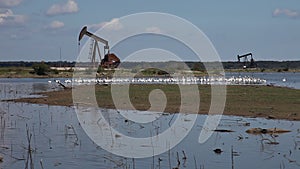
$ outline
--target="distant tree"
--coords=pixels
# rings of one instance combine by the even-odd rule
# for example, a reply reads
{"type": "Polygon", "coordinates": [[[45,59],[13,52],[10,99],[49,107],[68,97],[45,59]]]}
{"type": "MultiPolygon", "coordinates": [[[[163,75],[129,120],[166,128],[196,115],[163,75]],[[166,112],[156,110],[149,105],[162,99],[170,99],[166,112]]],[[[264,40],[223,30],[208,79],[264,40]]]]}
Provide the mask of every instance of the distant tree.
{"type": "Polygon", "coordinates": [[[191,70],[196,71],[204,71],[204,65],[203,64],[199,62],[195,62],[195,64],[194,62],[191,70]]]}
{"type": "Polygon", "coordinates": [[[35,74],[40,75],[47,75],[50,70],[50,67],[46,64],[43,62],[39,62],[41,63],[37,63],[33,64],[32,68],[33,68],[35,74]]]}
{"type": "Polygon", "coordinates": [[[149,68],[141,71],[142,74],[147,76],[160,75],[169,75],[169,73],[163,70],[161,70],[157,68],[149,68]]]}
{"type": "Polygon", "coordinates": [[[131,73],[138,73],[140,69],[136,68],[132,68],[131,71],[131,73]]]}

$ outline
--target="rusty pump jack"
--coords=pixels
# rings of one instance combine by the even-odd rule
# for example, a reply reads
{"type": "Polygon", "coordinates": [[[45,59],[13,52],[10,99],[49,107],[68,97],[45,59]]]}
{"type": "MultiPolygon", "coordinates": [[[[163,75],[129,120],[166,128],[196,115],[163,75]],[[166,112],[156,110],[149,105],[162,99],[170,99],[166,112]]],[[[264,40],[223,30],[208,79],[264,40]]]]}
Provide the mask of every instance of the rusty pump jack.
{"type": "Polygon", "coordinates": [[[251,68],[256,67],[255,62],[252,56],[252,53],[246,53],[248,54],[241,55],[237,55],[238,62],[240,62],[242,57],[243,59],[244,57],[244,64],[243,68],[246,69],[247,68],[246,63],[247,61],[248,63],[248,56],[250,56],[251,57],[250,62],[250,66],[249,67],[251,68]]]}
{"type": "Polygon", "coordinates": [[[110,53],[109,48],[108,41],[95,35],[92,33],[87,31],[87,26],[84,26],[80,32],[78,40],[80,42],[84,35],[85,35],[93,39],[94,41],[92,52],[91,62],[95,65],[96,61],[96,51],[97,49],[101,62],[100,66],[103,68],[117,68],[120,63],[120,59],[115,55],[116,54],[110,53]],[[100,42],[104,44],[104,58],[102,59],[98,42],[100,42]]]}

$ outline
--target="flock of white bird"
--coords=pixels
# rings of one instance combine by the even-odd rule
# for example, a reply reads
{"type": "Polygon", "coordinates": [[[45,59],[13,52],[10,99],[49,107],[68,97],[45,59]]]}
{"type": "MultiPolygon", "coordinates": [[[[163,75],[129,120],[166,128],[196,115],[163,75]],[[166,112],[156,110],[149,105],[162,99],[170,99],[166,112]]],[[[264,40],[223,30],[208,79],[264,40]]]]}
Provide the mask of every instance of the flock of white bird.
{"type": "MultiPolygon", "coordinates": [[[[139,84],[216,84],[237,85],[263,85],[267,83],[267,81],[263,79],[252,77],[247,76],[243,77],[234,77],[234,76],[229,78],[221,77],[154,77],[132,78],[122,78],[118,77],[112,78],[81,78],[65,79],[63,83],[67,84],[71,84],[71,83],[75,85],[86,84],[126,84],[130,83],[139,84]]],[[[54,82],[61,83],[59,79],[54,82]]],[[[51,83],[51,81],[48,82],[51,83]]]]}

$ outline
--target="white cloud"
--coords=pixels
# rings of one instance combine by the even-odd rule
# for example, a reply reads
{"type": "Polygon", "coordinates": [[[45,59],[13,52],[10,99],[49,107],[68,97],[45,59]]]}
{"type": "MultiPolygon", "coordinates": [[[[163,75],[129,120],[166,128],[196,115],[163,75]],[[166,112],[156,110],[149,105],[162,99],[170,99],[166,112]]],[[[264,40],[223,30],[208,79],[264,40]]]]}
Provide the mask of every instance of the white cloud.
{"type": "Polygon", "coordinates": [[[153,26],[153,27],[146,28],[146,30],[144,31],[151,33],[158,33],[156,34],[162,33],[161,29],[157,27],[153,26]]]}
{"type": "Polygon", "coordinates": [[[9,38],[15,40],[19,40],[28,38],[30,35],[29,36],[30,32],[28,35],[28,31],[27,33],[21,32],[14,32],[14,33],[9,35],[9,38]]]}
{"type": "Polygon", "coordinates": [[[89,28],[93,30],[97,30],[101,28],[103,28],[107,30],[119,30],[123,28],[123,26],[119,19],[120,18],[113,18],[111,21],[107,22],[102,22],[98,24],[93,24],[89,25],[89,28]]]}
{"type": "Polygon", "coordinates": [[[61,4],[55,4],[50,7],[46,13],[47,15],[51,16],[64,14],[75,13],[79,11],[79,9],[77,3],[73,0],[69,0],[65,3],[61,4]]]}
{"type": "Polygon", "coordinates": [[[0,9],[0,26],[12,26],[21,25],[25,23],[27,19],[27,17],[23,15],[15,15],[12,10],[8,9],[0,9]]]}
{"type": "Polygon", "coordinates": [[[280,9],[278,8],[273,11],[273,16],[275,17],[282,16],[286,16],[290,18],[296,18],[300,17],[300,12],[298,11],[287,9],[280,9]]]}
{"type": "Polygon", "coordinates": [[[0,0],[0,7],[11,7],[19,5],[23,0],[0,0]]]}
{"type": "Polygon", "coordinates": [[[58,29],[64,27],[65,24],[63,22],[59,21],[55,21],[51,22],[48,26],[44,27],[47,29],[58,29]]]}

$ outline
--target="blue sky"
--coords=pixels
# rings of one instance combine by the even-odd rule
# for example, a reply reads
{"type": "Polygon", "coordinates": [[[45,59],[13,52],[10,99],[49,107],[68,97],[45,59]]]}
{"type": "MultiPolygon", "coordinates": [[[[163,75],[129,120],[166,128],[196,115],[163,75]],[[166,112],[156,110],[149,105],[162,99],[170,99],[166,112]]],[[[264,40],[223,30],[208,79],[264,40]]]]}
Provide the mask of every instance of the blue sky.
{"type": "Polygon", "coordinates": [[[55,61],[60,59],[60,47],[62,52],[62,60],[72,61],[76,59],[78,52],[77,40],[79,32],[84,25],[88,25],[92,28],[100,27],[103,23],[118,19],[123,16],[139,12],[158,12],[169,13],[183,18],[191,22],[204,32],[213,43],[223,61],[232,61],[236,60],[236,55],[252,52],[255,60],[300,60],[300,0],[254,0],[250,1],[234,0],[228,0],[224,1],[216,0],[209,0],[205,1],[201,0],[188,1],[170,0],[163,1],[159,0],[143,1],[138,0],[124,1],[111,0],[107,1],[93,0],[46,0],[42,1],[36,0],[0,0],[0,61],[18,60],[31,61],[55,61]]]}

